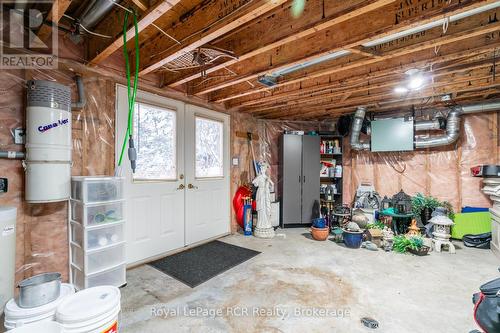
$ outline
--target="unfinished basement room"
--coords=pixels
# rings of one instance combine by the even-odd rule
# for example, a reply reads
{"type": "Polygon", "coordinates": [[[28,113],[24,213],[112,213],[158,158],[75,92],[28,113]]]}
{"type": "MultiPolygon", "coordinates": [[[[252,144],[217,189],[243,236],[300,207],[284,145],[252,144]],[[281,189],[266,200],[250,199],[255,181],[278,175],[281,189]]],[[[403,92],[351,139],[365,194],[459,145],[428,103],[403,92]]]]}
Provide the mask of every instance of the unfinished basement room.
{"type": "Polygon", "coordinates": [[[0,0],[0,332],[19,333],[372,333],[500,333],[500,0],[0,0]]]}

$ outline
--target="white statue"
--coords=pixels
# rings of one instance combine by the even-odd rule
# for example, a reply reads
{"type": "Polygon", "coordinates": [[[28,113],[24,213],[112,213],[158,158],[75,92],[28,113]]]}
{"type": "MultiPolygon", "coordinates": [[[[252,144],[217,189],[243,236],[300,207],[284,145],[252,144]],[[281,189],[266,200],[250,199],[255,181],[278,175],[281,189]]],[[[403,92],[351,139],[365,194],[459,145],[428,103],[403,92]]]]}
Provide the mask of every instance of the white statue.
{"type": "Polygon", "coordinates": [[[270,193],[271,189],[274,185],[267,173],[269,166],[266,162],[260,162],[260,171],[256,178],[252,181],[253,185],[257,187],[256,205],[258,221],[254,231],[254,236],[261,238],[273,238],[275,234],[271,221],[271,202],[270,193]]]}

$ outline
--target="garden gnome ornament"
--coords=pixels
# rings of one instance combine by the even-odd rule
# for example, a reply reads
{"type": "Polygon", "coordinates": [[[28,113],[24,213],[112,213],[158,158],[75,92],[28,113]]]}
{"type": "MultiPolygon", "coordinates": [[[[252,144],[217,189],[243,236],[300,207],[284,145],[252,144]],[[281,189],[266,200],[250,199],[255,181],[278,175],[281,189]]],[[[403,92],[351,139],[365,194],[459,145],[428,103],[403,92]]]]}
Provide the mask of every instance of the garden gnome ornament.
{"type": "Polygon", "coordinates": [[[271,202],[270,193],[271,189],[274,185],[267,173],[269,166],[266,162],[259,163],[260,167],[259,173],[252,183],[257,187],[256,204],[258,220],[254,230],[254,236],[261,238],[273,238],[275,234],[271,219],[271,202]]]}

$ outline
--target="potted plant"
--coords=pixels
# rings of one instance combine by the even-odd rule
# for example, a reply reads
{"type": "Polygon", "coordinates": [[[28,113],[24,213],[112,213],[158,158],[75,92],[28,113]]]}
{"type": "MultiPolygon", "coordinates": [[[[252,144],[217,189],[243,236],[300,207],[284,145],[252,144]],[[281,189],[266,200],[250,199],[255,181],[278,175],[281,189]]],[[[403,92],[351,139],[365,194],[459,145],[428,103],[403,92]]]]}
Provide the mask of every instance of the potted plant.
{"type": "Polygon", "coordinates": [[[431,196],[426,196],[421,193],[417,193],[412,199],[412,211],[415,217],[421,217],[422,224],[426,225],[431,217],[433,210],[437,207],[441,205],[441,202],[437,199],[431,196]]]}
{"type": "Polygon", "coordinates": [[[346,247],[353,248],[360,248],[363,241],[363,231],[359,226],[359,225],[354,222],[349,222],[346,227],[343,231],[343,237],[344,243],[346,247]]]}
{"type": "Polygon", "coordinates": [[[428,246],[424,245],[423,237],[419,236],[415,236],[409,237],[403,235],[399,235],[394,237],[393,246],[393,250],[400,253],[404,253],[409,252],[419,256],[423,256],[427,255],[430,249],[428,246]]]}

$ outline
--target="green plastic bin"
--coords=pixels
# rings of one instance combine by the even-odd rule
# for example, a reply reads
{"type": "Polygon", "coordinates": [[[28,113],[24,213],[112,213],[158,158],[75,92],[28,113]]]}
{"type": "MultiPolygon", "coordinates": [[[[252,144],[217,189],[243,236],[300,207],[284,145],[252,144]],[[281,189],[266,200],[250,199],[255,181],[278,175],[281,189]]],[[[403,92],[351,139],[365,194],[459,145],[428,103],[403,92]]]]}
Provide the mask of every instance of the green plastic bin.
{"type": "Polygon", "coordinates": [[[464,235],[469,234],[480,234],[488,232],[491,232],[491,212],[474,212],[472,213],[459,213],[455,214],[454,222],[455,224],[451,229],[451,237],[455,239],[462,239],[464,235]]]}

